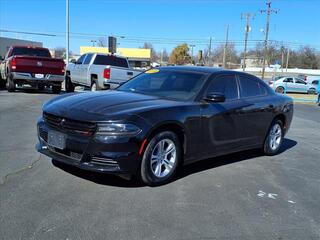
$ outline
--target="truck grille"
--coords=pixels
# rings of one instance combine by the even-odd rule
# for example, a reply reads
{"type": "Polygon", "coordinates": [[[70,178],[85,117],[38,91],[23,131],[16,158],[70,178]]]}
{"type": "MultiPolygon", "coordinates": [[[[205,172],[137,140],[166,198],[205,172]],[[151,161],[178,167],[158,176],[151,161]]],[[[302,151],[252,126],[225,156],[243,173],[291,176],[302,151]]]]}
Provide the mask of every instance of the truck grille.
{"type": "Polygon", "coordinates": [[[44,121],[50,126],[54,128],[61,129],[75,133],[78,133],[90,136],[93,135],[96,129],[96,124],[94,123],[85,122],[73,120],[68,119],[50,114],[44,112],[43,115],[44,121]]]}

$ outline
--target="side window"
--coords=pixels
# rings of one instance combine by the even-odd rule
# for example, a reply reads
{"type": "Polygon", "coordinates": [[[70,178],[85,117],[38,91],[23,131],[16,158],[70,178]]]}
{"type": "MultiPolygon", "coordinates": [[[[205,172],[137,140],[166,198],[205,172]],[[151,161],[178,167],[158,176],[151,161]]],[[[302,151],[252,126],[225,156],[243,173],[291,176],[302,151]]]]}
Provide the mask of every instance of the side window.
{"type": "Polygon", "coordinates": [[[292,83],[293,83],[293,78],[287,78],[283,80],[283,82],[292,83]]]}
{"type": "Polygon", "coordinates": [[[267,85],[266,87],[263,83],[259,83],[259,84],[261,95],[266,96],[264,95],[268,95],[269,91],[268,93],[267,85]]]}
{"type": "Polygon", "coordinates": [[[97,55],[94,61],[94,64],[99,65],[109,65],[113,66],[120,67],[128,68],[128,63],[126,59],[124,58],[120,58],[115,56],[109,55],[97,55]]]}
{"type": "Polygon", "coordinates": [[[295,79],[295,83],[300,84],[301,84],[305,85],[306,84],[303,80],[299,79],[295,79]]]}
{"type": "Polygon", "coordinates": [[[87,54],[87,55],[84,61],[83,60],[83,64],[89,64],[92,58],[93,54],[87,54]]]}
{"type": "Polygon", "coordinates": [[[240,82],[241,96],[242,98],[249,97],[253,97],[263,95],[261,92],[258,80],[249,76],[240,75],[239,78],[240,82]]]}
{"type": "Polygon", "coordinates": [[[206,95],[212,93],[223,93],[225,96],[226,100],[233,100],[238,99],[238,91],[237,82],[235,76],[236,75],[221,75],[212,79],[206,91],[206,95]]]}
{"type": "Polygon", "coordinates": [[[81,56],[80,57],[77,61],[76,64],[82,64],[87,54],[85,54],[81,56]]]}

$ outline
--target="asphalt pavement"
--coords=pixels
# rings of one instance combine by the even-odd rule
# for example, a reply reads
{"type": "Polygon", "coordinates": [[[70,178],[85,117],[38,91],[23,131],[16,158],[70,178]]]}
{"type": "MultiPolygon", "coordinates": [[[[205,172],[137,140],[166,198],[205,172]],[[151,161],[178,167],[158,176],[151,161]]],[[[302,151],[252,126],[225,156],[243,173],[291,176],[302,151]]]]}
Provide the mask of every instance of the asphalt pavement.
{"type": "Polygon", "coordinates": [[[137,181],[129,181],[113,176],[85,172],[54,162],[35,151],[36,138],[36,121],[41,115],[41,104],[55,96],[49,93],[23,92],[8,93],[0,90],[0,239],[176,239],[300,239],[320,239],[320,107],[308,105],[296,105],[292,126],[285,140],[281,154],[273,157],[262,156],[259,151],[250,151],[206,160],[184,167],[173,182],[164,186],[151,188],[143,185],[137,181]]]}

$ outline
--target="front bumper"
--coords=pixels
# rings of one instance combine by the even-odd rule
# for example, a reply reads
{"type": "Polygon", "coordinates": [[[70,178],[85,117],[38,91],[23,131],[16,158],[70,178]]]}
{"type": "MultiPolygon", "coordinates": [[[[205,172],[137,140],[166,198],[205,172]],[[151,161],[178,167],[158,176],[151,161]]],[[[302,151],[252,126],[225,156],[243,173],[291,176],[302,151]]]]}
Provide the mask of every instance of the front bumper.
{"type": "Polygon", "coordinates": [[[135,174],[139,165],[139,149],[140,143],[134,139],[130,139],[125,137],[117,138],[111,138],[103,142],[99,141],[94,135],[90,137],[74,133],[69,133],[60,129],[56,129],[49,126],[41,119],[38,122],[38,134],[39,142],[36,146],[36,150],[45,155],[57,161],[82,169],[97,172],[119,174],[135,174]],[[49,146],[47,141],[48,131],[52,130],[64,133],[66,137],[66,148],[62,150],[49,146]]]}
{"type": "Polygon", "coordinates": [[[14,80],[18,80],[20,82],[27,83],[31,83],[54,84],[61,84],[64,80],[64,75],[46,74],[45,73],[43,78],[37,78],[36,79],[35,74],[31,73],[15,72],[12,72],[12,76],[14,80]]]}

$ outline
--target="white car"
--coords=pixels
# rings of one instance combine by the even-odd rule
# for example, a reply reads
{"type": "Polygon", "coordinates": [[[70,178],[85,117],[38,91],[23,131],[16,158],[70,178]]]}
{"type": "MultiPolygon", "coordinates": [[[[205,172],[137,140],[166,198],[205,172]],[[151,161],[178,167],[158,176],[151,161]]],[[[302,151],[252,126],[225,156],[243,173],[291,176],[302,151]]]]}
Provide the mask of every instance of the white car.
{"type": "Polygon", "coordinates": [[[316,88],[311,84],[306,83],[303,79],[292,77],[283,77],[285,78],[281,78],[269,85],[277,92],[280,93],[292,92],[290,93],[308,93],[312,94],[316,93],[316,88]]]}
{"type": "Polygon", "coordinates": [[[68,64],[66,70],[65,83],[65,87],[67,92],[73,92],[75,87],[76,86],[80,86],[89,87],[93,91],[104,89],[112,89],[118,86],[132,78],[142,72],[133,69],[129,67],[129,63],[127,58],[109,54],[91,53],[86,53],[81,56],[77,61],[72,62],[68,64]]]}

